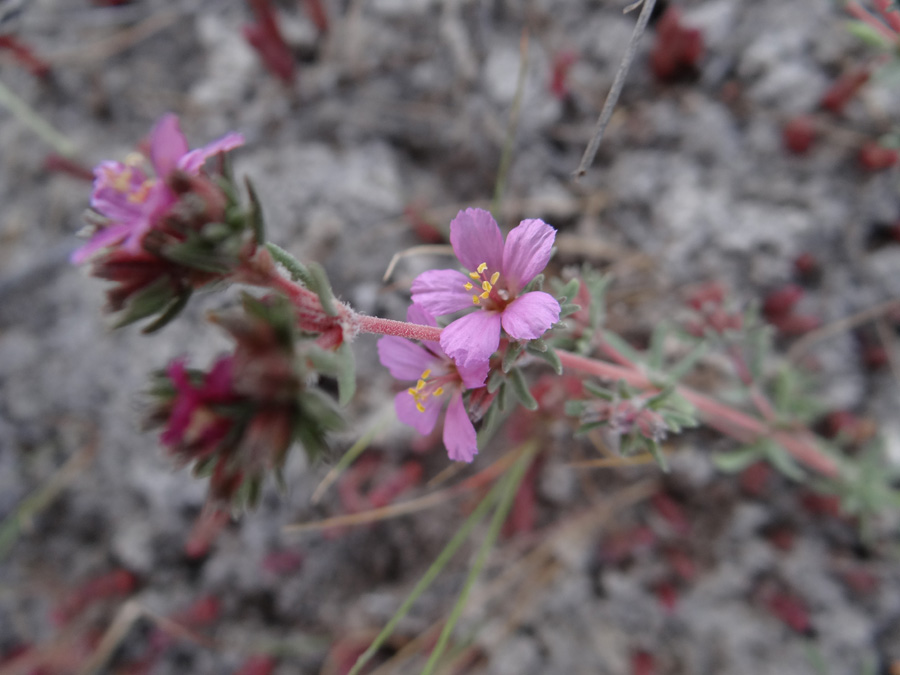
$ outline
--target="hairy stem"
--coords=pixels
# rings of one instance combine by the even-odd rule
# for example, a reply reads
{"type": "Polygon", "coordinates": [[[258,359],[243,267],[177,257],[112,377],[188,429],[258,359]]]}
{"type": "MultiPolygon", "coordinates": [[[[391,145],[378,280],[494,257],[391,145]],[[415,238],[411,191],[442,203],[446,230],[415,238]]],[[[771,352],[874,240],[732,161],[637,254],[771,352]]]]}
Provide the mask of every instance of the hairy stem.
{"type": "MultiPolygon", "coordinates": [[[[770,429],[764,422],[687,387],[678,386],[676,392],[690,402],[700,413],[706,423],[724,433],[746,441],[761,437],[768,436],[784,447],[794,458],[826,477],[838,477],[840,469],[837,463],[818,449],[808,434],[770,429]]],[[[559,350],[557,354],[564,367],[570,370],[593,375],[606,379],[621,380],[634,387],[651,389],[656,388],[645,374],[637,370],[559,350]]]]}

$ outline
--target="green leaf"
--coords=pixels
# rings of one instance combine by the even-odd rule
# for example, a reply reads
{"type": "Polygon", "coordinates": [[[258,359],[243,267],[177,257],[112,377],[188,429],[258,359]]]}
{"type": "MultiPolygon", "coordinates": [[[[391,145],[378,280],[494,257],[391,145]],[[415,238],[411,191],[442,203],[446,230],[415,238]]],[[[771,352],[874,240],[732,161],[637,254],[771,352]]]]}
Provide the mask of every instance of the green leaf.
{"type": "Polygon", "coordinates": [[[721,471],[728,473],[735,473],[743,470],[763,458],[763,454],[760,448],[756,444],[747,446],[736,451],[719,453],[715,454],[712,458],[714,465],[721,471]]]}
{"type": "Polygon", "coordinates": [[[668,473],[669,471],[669,465],[660,445],[656,440],[650,439],[645,439],[647,448],[663,472],[668,473]]]}
{"type": "Polygon", "coordinates": [[[651,336],[648,360],[648,364],[651,369],[658,371],[662,369],[664,364],[664,344],[669,330],[665,323],[661,323],[656,326],[651,336]]]}
{"type": "Polygon", "coordinates": [[[708,345],[705,341],[701,341],[686,355],[665,372],[670,383],[674,383],[678,382],[692,370],[697,363],[708,351],[708,345]]]}
{"type": "Polygon", "coordinates": [[[629,361],[636,364],[642,360],[642,355],[623,339],[616,334],[605,330],[601,338],[614,349],[622,355],[629,361]]]}
{"type": "Polygon", "coordinates": [[[561,320],[581,310],[581,306],[577,304],[571,303],[562,303],[560,306],[560,310],[559,319],[561,320]]]}
{"type": "Polygon", "coordinates": [[[538,404],[530,392],[525,378],[520,369],[516,368],[509,372],[509,382],[513,391],[518,399],[524,407],[530,410],[537,410],[538,404]]]}
{"type": "Polygon", "coordinates": [[[803,471],[793,458],[782,447],[771,441],[761,441],[764,445],[764,451],[766,456],[769,460],[781,473],[794,480],[800,482],[804,481],[806,477],[803,471]]]}
{"type": "Polygon", "coordinates": [[[288,252],[276,244],[269,242],[265,245],[275,261],[285,267],[293,281],[298,281],[311,290],[314,281],[310,271],[301,263],[288,252]]]}
{"type": "Polygon", "coordinates": [[[312,262],[307,265],[312,281],[312,285],[307,286],[310,290],[317,294],[323,310],[328,316],[336,316],[337,312],[334,306],[333,299],[333,293],[328,279],[324,269],[318,263],[312,262]]]}
{"type": "Polygon", "coordinates": [[[570,302],[577,297],[580,286],[580,282],[577,277],[572,279],[564,286],[557,291],[557,298],[560,302],[561,305],[566,302],[570,302]]]}
{"type": "Polygon", "coordinates": [[[156,332],[160,330],[177,317],[187,305],[192,294],[192,289],[188,288],[177,296],[155,320],[143,328],[141,332],[148,335],[156,332]]]}
{"type": "Polygon", "coordinates": [[[893,45],[889,40],[873,27],[862,21],[857,20],[845,21],[845,26],[850,33],[870,47],[881,49],[887,49],[893,45]]]}
{"type": "Polygon", "coordinates": [[[164,310],[174,298],[174,291],[169,278],[161,277],[144,288],[133,297],[113,325],[115,329],[123,327],[164,310]]]}
{"type": "Polygon", "coordinates": [[[498,370],[493,370],[490,375],[486,386],[488,393],[492,394],[496,392],[505,380],[504,374],[498,370]]]}
{"type": "Polygon", "coordinates": [[[563,365],[556,352],[553,348],[548,347],[546,351],[533,351],[529,350],[529,353],[536,357],[541,359],[548,363],[555,371],[557,375],[561,375],[563,371],[563,365]]]}
{"type": "Polygon", "coordinates": [[[250,208],[249,219],[252,227],[257,245],[261,246],[265,244],[265,223],[261,204],[256,190],[252,182],[249,177],[245,177],[245,185],[249,194],[250,208]]]}
{"type": "Polygon", "coordinates": [[[503,373],[508,373],[522,352],[525,348],[525,343],[517,341],[509,343],[505,354],[502,361],[502,369],[503,373]]]}
{"type": "Polygon", "coordinates": [[[342,343],[336,352],[339,356],[337,378],[340,405],[345,406],[351,401],[355,393],[356,387],[356,377],[355,356],[353,351],[348,343],[342,343]]]}
{"type": "Polygon", "coordinates": [[[520,295],[526,293],[534,291],[543,291],[544,274],[539,274],[527,284],[525,288],[520,292],[520,295]]]}

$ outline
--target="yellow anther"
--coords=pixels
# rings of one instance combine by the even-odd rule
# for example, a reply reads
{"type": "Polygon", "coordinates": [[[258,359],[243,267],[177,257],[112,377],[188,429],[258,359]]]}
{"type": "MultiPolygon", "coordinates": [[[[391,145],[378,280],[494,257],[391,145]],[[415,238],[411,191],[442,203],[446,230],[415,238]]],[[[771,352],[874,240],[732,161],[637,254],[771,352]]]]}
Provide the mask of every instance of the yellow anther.
{"type": "Polygon", "coordinates": [[[490,279],[491,286],[492,285],[496,285],[497,281],[499,280],[500,274],[499,272],[494,272],[496,273],[493,273],[490,279]]]}
{"type": "Polygon", "coordinates": [[[132,203],[143,203],[147,198],[154,181],[148,179],[138,187],[138,189],[128,195],[128,201],[132,203]]]}
{"type": "Polygon", "coordinates": [[[414,388],[408,388],[408,392],[412,397],[417,399],[418,397],[418,391],[414,388]]]}
{"type": "Polygon", "coordinates": [[[482,284],[482,290],[487,292],[491,292],[490,291],[492,287],[491,283],[485,280],[482,284]]]}
{"type": "Polygon", "coordinates": [[[473,295],[472,297],[474,305],[478,305],[480,304],[480,300],[478,295],[473,295]]]}
{"type": "Polygon", "coordinates": [[[471,272],[470,271],[469,276],[471,279],[476,280],[480,279],[480,274],[476,272],[471,272]]]}
{"type": "Polygon", "coordinates": [[[432,393],[436,396],[441,396],[444,392],[444,391],[443,387],[439,387],[432,393]]]}
{"type": "Polygon", "coordinates": [[[426,384],[425,380],[420,379],[417,383],[415,390],[418,392],[422,390],[425,386],[426,384]]]}
{"type": "Polygon", "coordinates": [[[490,295],[490,291],[486,291],[479,295],[483,299],[488,299],[490,295]]]}
{"type": "Polygon", "coordinates": [[[416,406],[417,410],[421,413],[425,413],[425,406],[419,401],[416,402],[416,406]]]}
{"type": "Polygon", "coordinates": [[[477,273],[482,274],[487,268],[488,267],[486,262],[482,262],[477,268],[477,273]]]}
{"type": "Polygon", "coordinates": [[[471,283],[467,283],[463,286],[466,290],[470,290],[473,288],[473,284],[471,283]]]}
{"type": "Polygon", "coordinates": [[[432,369],[425,369],[420,376],[421,379],[427,379],[430,375],[432,371],[430,370],[432,369]]]}

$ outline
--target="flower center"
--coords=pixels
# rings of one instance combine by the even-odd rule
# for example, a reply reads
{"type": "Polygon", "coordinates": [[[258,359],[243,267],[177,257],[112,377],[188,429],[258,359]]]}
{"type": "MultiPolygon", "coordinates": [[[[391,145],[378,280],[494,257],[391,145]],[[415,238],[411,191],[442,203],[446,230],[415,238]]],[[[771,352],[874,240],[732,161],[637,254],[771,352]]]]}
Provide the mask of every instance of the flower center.
{"type": "Polygon", "coordinates": [[[441,396],[444,392],[444,387],[441,385],[449,378],[446,376],[431,378],[431,369],[426,369],[421,375],[415,387],[408,388],[408,393],[412,396],[415,401],[418,412],[425,412],[425,401],[432,396],[441,396]]]}
{"type": "Polygon", "coordinates": [[[473,304],[481,306],[487,309],[493,309],[504,306],[508,300],[508,292],[497,286],[500,276],[500,272],[496,271],[489,275],[488,264],[484,262],[478,266],[476,271],[468,273],[471,280],[477,283],[467,282],[463,287],[468,291],[474,290],[476,284],[480,285],[481,292],[472,296],[473,304]]]}

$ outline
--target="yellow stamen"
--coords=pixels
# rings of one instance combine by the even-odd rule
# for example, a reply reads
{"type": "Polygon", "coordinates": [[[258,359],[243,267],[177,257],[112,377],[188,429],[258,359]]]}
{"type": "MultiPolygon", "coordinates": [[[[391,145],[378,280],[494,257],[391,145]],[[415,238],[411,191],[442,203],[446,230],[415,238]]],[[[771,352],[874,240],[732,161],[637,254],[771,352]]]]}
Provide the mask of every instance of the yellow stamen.
{"type": "Polygon", "coordinates": [[[420,376],[421,379],[427,379],[430,375],[432,371],[430,370],[432,369],[425,369],[420,376]]]}
{"type": "Polygon", "coordinates": [[[444,392],[444,391],[443,387],[439,387],[432,393],[436,396],[441,396],[444,392]]]}
{"type": "Polygon", "coordinates": [[[487,268],[487,264],[488,263],[484,262],[477,267],[477,271],[479,275],[484,272],[487,268]]]}
{"type": "Polygon", "coordinates": [[[420,402],[422,401],[418,401],[416,402],[416,406],[417,410],[421,413],[425,413],[425,406],[420,402]]]}
{"type": "Polygon", "coordinates": [[[500,274],[499,272],[494,272],[491,277],[490,280],[491,285],[496,285],[497,281],[499,280],[500,274]]]}
{"type": "Polygon", "coordinates": [[[483,299],[488,299],[490,295],[490,291],[486,291],[482,293],[481,292],[480,297],[483,299]]]}
{"type": "Polygon", "coordinates": [[[131,193],[128,197],[128,201],[132,203],[143,203],[147,198],[151,188],[155,181],[148,179],[138,187],[138,189],[131,193]]]}
{"type": "Polygon", "coordinates": [[[473,295],[472,297],[474,305],[479,305],[480,303],[480,301],[479,296],[475,295],[473,295]]]}
{"type": "Polygon", "coordinates": [[[492,287],[490,283],[491,282],[485,281],[482,284],[482,290],[487,292],[491,292],[490,291],[492,287]]]}
{"type": "Polygon", "coordinates": [[[480,279],[480,274],[476,272],[471,272],[470,271],[469,276],[471,279],[476,280],[480,279]]]}
{"type": "Polygon", "coordinates": [[[473,284],[471,283],[467,283],[463,286],[466,290],[470,290],[473,288],[473,284]]]}

